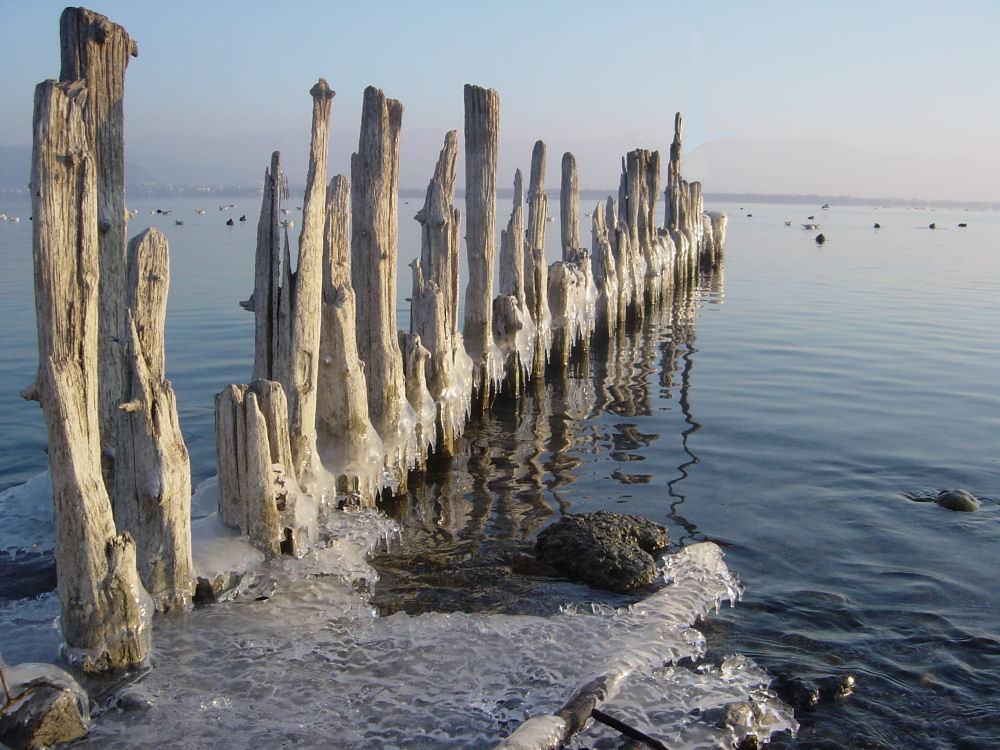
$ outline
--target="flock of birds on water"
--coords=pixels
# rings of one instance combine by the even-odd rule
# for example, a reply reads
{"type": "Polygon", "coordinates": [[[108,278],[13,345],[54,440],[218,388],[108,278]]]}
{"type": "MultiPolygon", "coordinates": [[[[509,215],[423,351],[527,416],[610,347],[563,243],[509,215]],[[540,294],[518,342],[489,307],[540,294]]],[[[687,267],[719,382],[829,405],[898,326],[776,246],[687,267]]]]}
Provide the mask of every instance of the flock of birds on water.
{"type": "MultiPolygon", "coordinates": [[[[800,224],[804,230],[811,231],[820,230],[820,225],[815,223],[816,215],[807,216],[808,223],[800,224]]],[[[168,216],[172,214],[172,210],[157,209],[150,209],[150,215],[157,215],[168,216]]],[[[5,221],[16,223],[20,221],[20,217],[0,214],[0,221],[5,221]]],[[[826,236],[821,232],[815,236],[814,241],[822,246],[826,241],[826,236]]],[[[294,226],[294,221],[290,219],[283,219],[279,224],[283,227],[289,228],[294,226]]],[[[222,204],[217,207],[220,212],[235,208],[235,204],[222,204]]],[[[126,209],[128,219],[133,218],[139,211],[126,209]]],[[[228,226],[234,226],[237,222],[232,218],[228,218],[225,223],[228,226]]],[[[184,220],[175,218],[174,223],[178,226],[184,226],[184,220]]],[[[195,214],[200,215],[206,214],[206,209],[195,209],[195,214]]],[[[287,215],[292,213],[291,209],[281,208],[282,214],[287,215]]],[[[248,217],[244,214],[239,217],[238,222],[246,222],[248,217]]],[[[784,225],[790,228],[793,224],[793,220],[785,220],[784,225]]],[[[873,223],[873,229],[880,229],[882,225],[878,222],[873,223]]],[[[957,226],[964,229],[968,226],[966,222],[960,222],[957,226]]],[[[936,223],[932,222],[927,227],[932,230],[937,228],[936,223]]],[[[821,206],[822,211],[831,208],[828,203],[821,206]]],[[[746,218],[753,218],[753,213],[746,213],[746,218]]],[[[552,221],[553,217],[547,217],[546,221],[552,221]]],[[[296,207],[298,211],[302,211],[302,207],[296,207]]],[[[741,206],[740,211],[745,210],[741,206]]]]}
{"type": "MultiPolygon", "coordinates": [[[[804,230],[810,230],[814,231],[820,229],[820,225],[815,223],[816,215],[810,215],[807,217],[808,223],[802,223],[801,225],[804,230]]],[[[821,245],[826,242],[826,236],[821,232],[815,236],[814,240],[817,244],[821,245]]],[[[785,220],[784,225],[790,228],[793,224],[793,220],[785,220]]],[[[968,224],[965,222],[961,222],[956,225],[960,228],[967,228],[968,224]]],[[[878,222],[874,222],[873,229],[880,229],[882,225],[878,222]]],[[[932,222],[927,227],[932,230],[937,228],[936,223],[932,222]]],[[[830,204],[826,203],[821,206],[822,211],[830,208],[830,204]]],[[[746,218],[753,218],[753,213],[746,213],[746,218]]],[[[745,210],[741,206],[740,211],[745,210]]]]}

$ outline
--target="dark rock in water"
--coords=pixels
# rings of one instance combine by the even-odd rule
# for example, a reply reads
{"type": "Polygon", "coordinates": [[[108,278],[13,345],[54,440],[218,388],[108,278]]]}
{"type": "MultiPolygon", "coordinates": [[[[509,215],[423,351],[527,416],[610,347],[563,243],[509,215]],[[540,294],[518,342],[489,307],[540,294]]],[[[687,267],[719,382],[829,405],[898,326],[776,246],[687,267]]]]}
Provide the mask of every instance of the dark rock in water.
{"type": "Polygon", "coordinates": [[[952,489],[950,490],[942,490],[934,500],[940,506],[954,511],[969,512],[976,510],[980,507],[980,501],[970,493],[962,489],[952,489]]]}
{"type": "Polygon", "coordinates": [[[595,587],[619,593],[631,592],[651,584],[656,574],[654,555],[665,549],[668,543],[668,533],[666,528],[642,517],[605,511],[568,515],[539,532],[535,550],[537,557],[573,578],[581,580],[595,587]]]}
{"type": "Polygon", "coordinates": [[[824,235],[821,233],[816,236],[815,241],[817,244],[821,244],[825,243],[826,239],[824,235]]]}
{"type": "Polygon", "coordinates": [[[840,703],[853,692],[856,682],[852,675],[822,677],[814,682],[808,682],[796,676],[780,675],[772,679],[771,686],[780,699],[799,712],[812,712],[820,704],[840,703]]]}
{"type": "Polygon", "coordinates": [[[86,734],[89,727],[88,696],[69,674],[50,664],[26,663],[3,668],[12,699],[0,712],[0,743],[14,750],[48,747],[76,739],[86,734]]]}

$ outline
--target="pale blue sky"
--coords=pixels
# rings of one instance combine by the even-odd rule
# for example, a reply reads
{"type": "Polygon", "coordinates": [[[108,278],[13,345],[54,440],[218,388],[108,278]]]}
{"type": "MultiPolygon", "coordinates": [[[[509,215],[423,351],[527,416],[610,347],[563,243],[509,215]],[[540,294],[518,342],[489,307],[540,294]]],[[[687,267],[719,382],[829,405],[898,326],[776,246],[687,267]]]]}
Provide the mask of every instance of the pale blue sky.
{"type": "MultiPolygon", "coordinates": [[[[515,167],[527,168],[532,142],[541,137],[549,146],[549,185],[557,187],[559,156],[568,149],[576,155],[582,187],[615,187],[621,154],[634,147],[668,150],[674,111],[684,112],[688,177],[704,179],[707,191],[801,192],[1000,201],[1000,2],[964,0],[953,2],[629,2],[448,2],[311,2],[95,0],[88,6],[124,26],[140,46],[126,78],[127,156],[154,171],[159,157],[263,173],[270,148],[281,148],[291,175],[304,172],[311,85],[322,75],[335,90],[330,169],[345,172],[357,140],[362,90],[371,83],[404,103],[401,184],[411,188],[426,184],[446,129],[462,129],[462,87],[467,81],[498,89],[501,105],[500,184],[510,185],[515,167]]],[[[0,0],[3,22],[0,26],[0,146],[29,144],[34,84],[59,74],[58,20],[63,4],[41,0],[0,0]]]]}

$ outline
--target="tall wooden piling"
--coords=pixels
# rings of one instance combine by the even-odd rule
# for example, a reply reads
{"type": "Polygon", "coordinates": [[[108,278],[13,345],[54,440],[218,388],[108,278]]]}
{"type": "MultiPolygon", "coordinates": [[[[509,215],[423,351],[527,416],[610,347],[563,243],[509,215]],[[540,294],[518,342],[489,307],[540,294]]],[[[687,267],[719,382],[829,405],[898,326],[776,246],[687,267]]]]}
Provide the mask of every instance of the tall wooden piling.
{"type": "Polygon", "coordinates": [[[562,253],[561,257],[563,261],[569,261],[571,253],[580,247],[579,226],[579,188],[575,157],[568,152],[562,156],[561,171],[560,212],[560,232],[562,253]]]}
{"type": "Polygon", "coordinates": [[[494,281],[496,188],[499,118],[499,98],[495,90],[467,84],[464,89],[465,103],[466,202],[467,220],[466,238],[469,276],[465,303],[464,338],[466,347],[475,367],[474,384],[482,403],[487,403],[502,374],[493,340],[492,319],[492,305],[494,281]]]}
{"type": "Polygon", "coordinates": [[[150,640],[150,603],[137,574],[135,546],[129,533],[116,534],[109,495],[102,477],[98,406],[99,281],[100,277],[97,163],[85,119],[88,90],[83,80],[63,83],[45,81],[35,91],[31,183],[36,312],[40,366],[36,383],[22,395],[39,399],[45,416],[54,507],[57,591],[61,604],[60,625],[68,659],[88,672],[122,668],[145,660],[150,640]]]}
{"type": "Polygon", "coordinates": [[[330,182],[328,188],[323,262],[322,319],[319,358],[317,405],[317,453],[324,467],[336,477],[338,494],[342,500],[372,507],[382,483],[385,452],[381,439],[370,421],[364,366],[358,355],[356,327],[356,296],[351,282],[350,229],[350,183],[346,176],[337,175],[330,182]]]}
{"type": "Polygon", "coordinates": [[[457,131],[448,131],[435,170],[427,189],[424,205],[414,218],[421,224],[421,255],[412,262],[413,278],[411,313],[411,331],[419,335],[430,356],[426,366],[428,387],[437,407],[437,448],[445,456],[454,455],[470,409],[472,381],[472,360],[468,357],[458,328],[460,235],[461,213],[454,205],[458,143],[457,131]]]}
{"type": "Polygon", "coordinates": [[[313,101],[311,132],[311,143],[303,208],[303,224],[299,239],[298,258],[290,296],[291,310],[288,337],[288,359],[278,363],[277,380],[282,383],[288,399],[290,440],[294,473],[300,482],[310,483],[322,469],[315,461],[317,380],[318,376],[323,274],[324,232],[326,208],[326,171],[331,103],[335,94],[323,78],[309,90],[313,101]]]}
{"type": "Polygon", "coordinates": [[[167,239],[157,229],[148,229],[129,241],[126,290],[128,335],[125,341],[124,401],[119,407],[116,423],[116,486],[112,501],[115,518],[119,531],[127,530],[135,540],[139,575],[158,611],[190,607],[194,586],[190,523],[191,478],[189,457],[180,429],[175,394],[165,375],[164,333],[169,275],[167,239]]]}
{"type": "Polygon", "coordinates": [[[525,272],[524,195],[523,176],[519,169],[515,171],[513,208],[506,229],[501,230],[499,261],[499,294],[493,301],[493,335],[505,364],[509,395],[516,398],[520,394],[522,383],[530,372],[534,351],[535,326],[526,303],[524,277],[525,272]]]}
{"type": "Polygon", "coordinates": [[[274,363],[278,355],[278,309],[281,281],[281,252],[280,207],[285,179],[281,167],[280,152],[274,151],[271,156],[270,165],[264,176],[262,205],[258,223],[255,259],[254,288],[249,299],[239,304],[255,314],[255,342],[252,380],[275,378],[274,363]]]}
{"type": "Polygon", "coordinates": [[[402,357],[398,343],[396,317],[396,284],[399,139],[403,107],[400,102],[386,98],[380,90],[369,86],[364,93],[359,146],[351,161],[352,228],[351,239],[351,277],[357,297],[357,340],[359,357],[364,361],[370,418],[383,443],[386,453],[386,466],[394,478],[395,491],[405,491],[407,471],[418,465],[422,459],[416,439],[416,414],[406,399],[402,357]]]}
{"type": "Polygon", "coordinates": [[[551,314],[548,302],[548,265],[545,255],[545,227],[547,215],[547,195],[544,187],[545,179],[546,145],[540,139],[533,146],[527,198],[528,214],[524,260],[525,266],[524,281],[526,305],[531,315],[536,330],[534,353],[530,371],[533,378],[542,378],[552,341],[551,326],[551,314]]]}

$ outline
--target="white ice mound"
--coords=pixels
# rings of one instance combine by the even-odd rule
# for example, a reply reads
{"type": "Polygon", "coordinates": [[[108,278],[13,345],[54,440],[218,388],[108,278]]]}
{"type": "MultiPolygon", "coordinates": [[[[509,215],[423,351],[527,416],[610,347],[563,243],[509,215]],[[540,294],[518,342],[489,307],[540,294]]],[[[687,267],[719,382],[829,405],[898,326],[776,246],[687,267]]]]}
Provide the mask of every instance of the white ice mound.
{"type": "MultiPolygon", "coordinates": [[[[175,747],[258,746],[401,748],[493,747],[531,716],[554,714],[580,686],[598,676],[619,670],[618,690],[637,717],[650,719],[642,726],[665,737],[682,737],[681,747],[724,747],[721,731],[691,713],[756,699],[773,728],[792,721],[766,693],[767,676],[747,660],[737,658],[720,666],[677,666],[679,659],[700,660],[705,640],[690,624],[739,590],[714,545],[693,547],[669,559],[670,583],[648,599],[623,610],[600,607],[584,612],[570,608],[552,617],[443,613],[375,618],[363,592],[374,580],[363,556],[391,531],[384,518],[373,513],[338,515],[335,541],[297,560],[287,557],[264,564],[235,600],[196,610],[156,629],[156,668],[143,678],[143,687],[153,699],[147,712],[106,713],[80,747],[124,748],[155,745],[175,747]]],[[[542,718],[529,724],[536,736],[553,732],[558,723],[542,718]]]]}

